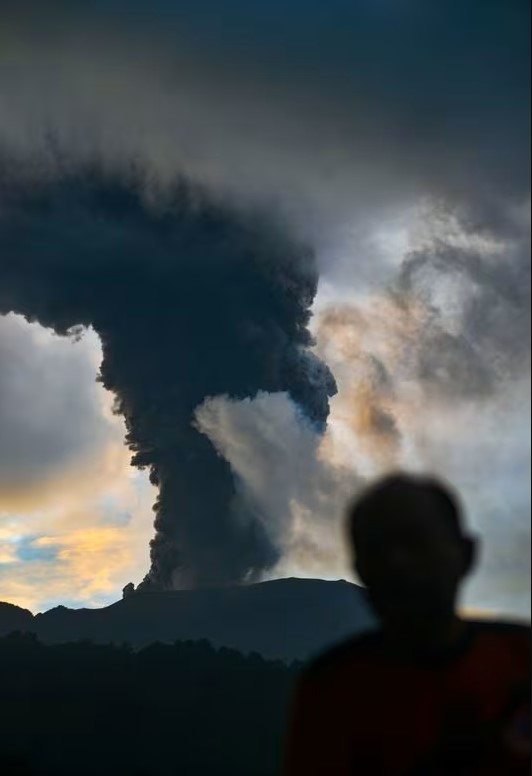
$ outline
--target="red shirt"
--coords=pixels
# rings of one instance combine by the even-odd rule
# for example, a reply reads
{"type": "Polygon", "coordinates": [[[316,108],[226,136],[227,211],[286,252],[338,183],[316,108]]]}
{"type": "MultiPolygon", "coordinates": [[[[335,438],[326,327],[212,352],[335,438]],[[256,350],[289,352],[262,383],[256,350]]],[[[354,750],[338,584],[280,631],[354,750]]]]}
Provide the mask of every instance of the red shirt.
{"type": "Polygon", "coordinates": [[[530,774],[530,763],[528,755],[530,707],[530,631],[527,627],[488,622],[467,624],[464,638],[452,650],[428,657],[398,657],[390,653],[382,634],[374,633],[352,641],[333,650],[317,661],[302,678],[296,697],[286,759],[286,776],[353,776],[360,774],[379,776],[410,774],[530,774]]]}

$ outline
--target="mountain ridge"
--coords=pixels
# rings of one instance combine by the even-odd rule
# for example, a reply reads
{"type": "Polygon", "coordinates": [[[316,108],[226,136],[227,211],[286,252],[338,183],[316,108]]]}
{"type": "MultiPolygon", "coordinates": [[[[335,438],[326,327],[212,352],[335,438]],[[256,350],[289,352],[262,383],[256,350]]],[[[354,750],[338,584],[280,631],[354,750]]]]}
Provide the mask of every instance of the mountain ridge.
{"type": "Polygon", "coordinates": [[[72,609],[62,606],[34,615],[30,612],[10,604],[0,604],[0,636],[16,630],[35,633],[42,642],[49,643],[88,640],[98,643],[128,643],[137,648],[155,642],[172,643],[176,641],[208,640],[216,647],[228,647],[246,654],[256,652],[267,658],[289,661],[309,658],[331,644],[371,628],[375,622],[362,588],[345,581],[291,578],[244,586],[214,589],[162,592],[135,592],[105,607],[97,609],[72,609]]]}

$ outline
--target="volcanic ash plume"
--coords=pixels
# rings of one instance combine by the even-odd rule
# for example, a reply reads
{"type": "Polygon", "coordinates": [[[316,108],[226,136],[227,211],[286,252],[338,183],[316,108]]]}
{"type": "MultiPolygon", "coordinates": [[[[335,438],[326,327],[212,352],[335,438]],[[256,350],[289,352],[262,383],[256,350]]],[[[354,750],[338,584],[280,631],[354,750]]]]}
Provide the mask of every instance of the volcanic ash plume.
{"type": "Polygon", "coordinates": [[[133,466],[149,470],[151,481],[158,489],[151,569],[142,586],[151,589],[229,584],[254,578],[277,563],[281,551],[265,530],[261,515],[247,509],[229,466],[194,424],[194,411],[207,398],[223,394],[238,399],[255,396],[258,391],[287,392],[316,428],[324,429],[335,384],[329,370],[308,350],[312,343],[307,327],[318,280],[311,256],[284,235],[282,229],[255,215],[235,214],[183,182],[168,193],[155,195],[137,173],[108,173],[97,167],[65,168],[36,175],[4,167],[0,179],[0,315],[16,311],[63,335],[91,325],[101,338],[103,351],[100,380],[116,397],[115,410],[124,416],[133,466]]]}

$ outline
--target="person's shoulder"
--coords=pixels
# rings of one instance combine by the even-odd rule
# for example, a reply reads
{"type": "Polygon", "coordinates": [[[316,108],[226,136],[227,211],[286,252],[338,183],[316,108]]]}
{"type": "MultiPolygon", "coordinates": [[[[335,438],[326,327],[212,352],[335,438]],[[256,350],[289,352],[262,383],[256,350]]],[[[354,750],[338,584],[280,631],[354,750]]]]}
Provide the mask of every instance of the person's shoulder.
{"type": "Polygon", "coordinates": [[[484,619],[482,620],[475,619],[471,620],[467,620],[468,626],[477,634],[491,637],[514,638],[525,640],[530,640],[532,631],[529,623],[512,620],[498,619],[484,619]]]}
{"type": "Polygon", "coordinates": [[[475,644],[484,645],[491,652],[495,650],[508,656],[514,655],[528,662],[531,648],[531,639],[532,631],[529,623],[507,620],[487,620],[470,620],[468,624],[475,637],[475,644]]]}
{"type": "Polygon", "coordinates": [[[308,666],[306,672],[307,678],[314,679],[328,674],[332,671],[341,670],[346,666],[365,659],[377,655],[382,642],[382,636],[380,631],[371,631],[348,639],[334,646],[314,659],[308,666]]]}

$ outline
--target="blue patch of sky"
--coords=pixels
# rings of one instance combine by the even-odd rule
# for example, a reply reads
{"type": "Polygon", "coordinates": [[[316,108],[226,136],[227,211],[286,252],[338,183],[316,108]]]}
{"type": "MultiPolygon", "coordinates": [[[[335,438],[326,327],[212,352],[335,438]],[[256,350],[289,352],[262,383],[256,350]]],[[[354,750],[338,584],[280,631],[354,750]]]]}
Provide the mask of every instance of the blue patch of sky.
{"type": "Polygon", "coordinates": [[[41,600],[34,613],[38,612],[42,613],[58,607],[63,607],[69,609],[77,609],[84,608],[80,600],[70,599],[62,597],[41,600]]]}
{"type": "Polygon", "coordinates": [[[37,543],[41,536],[26,536],[22,538],[17,542],[16,555],[17,559],[22,562],[27,563],[39,562],[40,563],[52,563],[57,561],[57,557],[60,550],[60,545],[51,545],[41,546],[37,543]]]}
{"type": "Polygon", "coordinates": [[[98,507],[101,514],[101,522],[106,525],[110,525],[118,527],[126,527],[132,521],[132,515],[126,510],[121,509],[117,500],[114,496],[105,495],[98,501],[98,507]]]}
{"type": "Polygon", "coordinates": [[[37,608],[39,612],[45,612],[58,607],[62,607],[70,609],[81,609],[85,608],[94,609],[100,609],[115,603],[121,597],[117,594],[113,595],[106,594],[92,595],[89,606],[82,598],[76,599],[69,599],[62,596],[51,598],[41,600],[37,608]]]}

